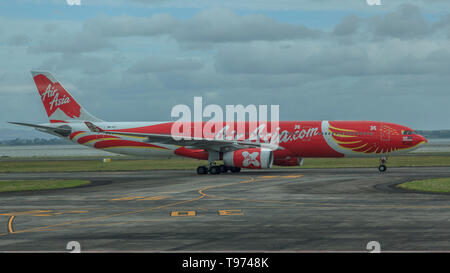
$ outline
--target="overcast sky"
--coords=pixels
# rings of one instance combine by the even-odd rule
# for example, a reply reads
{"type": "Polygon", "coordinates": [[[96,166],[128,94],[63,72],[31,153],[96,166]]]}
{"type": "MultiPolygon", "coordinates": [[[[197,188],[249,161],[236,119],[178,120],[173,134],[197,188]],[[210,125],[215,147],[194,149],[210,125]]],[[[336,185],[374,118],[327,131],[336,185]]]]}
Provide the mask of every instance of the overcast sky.
{"type": "Polygon", "coordinates": [[[155,121],[170,120],[171,108],[177,104],[193,105],[193,96],[203,96],[203,104],[249,104],[280,105],[280,119],[285,120],[376,120],[392,122],[410,126],[416,129],[450,129],[450,0],[382,0],[382,6],[369,6],[365,0],[220,0],[81,0],[81,6],[70,6],[63,0],[17,0],[0,2],[0,128],[11,129],[16,127],[5,123],[11,121],[42,123],[48,120],[29,71],[33,69],[48,69],[91,114],[108,121],[155,121]]]}

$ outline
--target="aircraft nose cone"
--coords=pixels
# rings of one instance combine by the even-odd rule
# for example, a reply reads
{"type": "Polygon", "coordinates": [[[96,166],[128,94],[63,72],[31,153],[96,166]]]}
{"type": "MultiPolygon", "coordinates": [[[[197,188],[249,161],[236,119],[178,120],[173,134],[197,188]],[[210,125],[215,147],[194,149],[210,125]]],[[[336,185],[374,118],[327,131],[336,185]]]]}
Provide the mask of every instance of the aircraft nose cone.
{"type": "Polygon", "coordinates": [[[422,135],[418,135],[418,144],[424,144],[428,143],[428,140],[424,137],[422,135]]]}

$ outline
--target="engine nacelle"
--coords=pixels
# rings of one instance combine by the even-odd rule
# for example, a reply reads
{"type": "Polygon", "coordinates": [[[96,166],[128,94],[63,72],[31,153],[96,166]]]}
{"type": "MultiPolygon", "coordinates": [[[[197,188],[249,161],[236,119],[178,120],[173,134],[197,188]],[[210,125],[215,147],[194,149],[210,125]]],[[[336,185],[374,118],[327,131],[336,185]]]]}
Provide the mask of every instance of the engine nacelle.
{"type": "Polygon", "coordinates": [[[303,163],[303,159],[301,158],[293,157],[295,158],[283,159],[278,159],[274,160],[273,164],[279,166],[301,166],[303,163]]]}
{"type": "Polygon", "coordinates": [[[227,152],[223,154],[223,160],[226,166],[245,168],[258,169],[267,168],[271,168],[273,163],[273,151],[269,149],[263,148],[250,148],[248,149],[242,149],[231,152],[227,152]]]}

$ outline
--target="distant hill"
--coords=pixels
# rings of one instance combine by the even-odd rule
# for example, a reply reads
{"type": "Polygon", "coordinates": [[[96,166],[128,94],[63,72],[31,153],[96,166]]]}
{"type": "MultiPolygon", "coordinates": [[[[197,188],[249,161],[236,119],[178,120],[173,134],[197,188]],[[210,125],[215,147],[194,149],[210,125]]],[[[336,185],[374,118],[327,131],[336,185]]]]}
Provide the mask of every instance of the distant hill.
{"type": "Polygon", "coordinates": [[[416,130],[416,132],[427,138],[450,138],[450,130],[416,130]]]}
{"type": "Polygon", "coordinates": [[[27,139],[17,138],[8,140],[4,140],[0,141],[0,146],[12,146],[33,145],[63,145],[72,144],[76,145],[76,144],[67,139],[59,138],[54,137],[54,138],[47,139],[41,138],[27,139]]]}
{"type": "Polygon", "coordinates": [[[9,140],[13,140],[18,138],[23,139],[32,139],[36,138],[49,139],[55,138],[55,136],[44,133],[36,130],[32,128],[21,127],[15,126],[18,127],[13,129],[9,128],[0,128],[0,141],[9,140]]]}

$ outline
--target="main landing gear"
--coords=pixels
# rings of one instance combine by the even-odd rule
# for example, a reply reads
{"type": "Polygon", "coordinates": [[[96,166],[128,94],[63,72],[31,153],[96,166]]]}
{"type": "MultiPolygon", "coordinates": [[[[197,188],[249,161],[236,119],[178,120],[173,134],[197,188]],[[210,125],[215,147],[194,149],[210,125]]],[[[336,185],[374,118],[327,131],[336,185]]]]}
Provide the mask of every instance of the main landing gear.
{"type": "Polygon", "coordinates": [[[215,165],[205,166],[199,166],[197,169],[197,174],[215,174],[226,173],[229,171],[233,173],[237,173],[240,172],[241,168],[235,167],[230,167],[223,165],[217,165],[213,164],[215,165]]]}
{"type": "Polygon", "coordinates": [[[382,157],[381,159],[380,157],[380,164],[378,168],[381,173],[386,171],[387,169],[386,165],[385,165],[387,161],[387,158],[386,157],[382,157]]]}
{"type": "Polygon", "coordinates": [[[216,151],[212,150],[208,150],[208,166],[199,166],[197,169],[197,174],[216,174],[225,173],[229,171],[233,172],[231,173],[236,173],[240,172],[241,168],[235,167],[231,167],[223,165],[216,165],[216,161],[220,160],[220,153],[216,151]]]}

